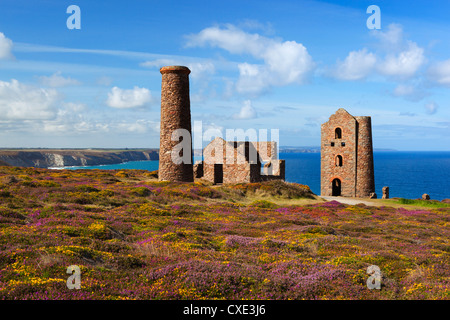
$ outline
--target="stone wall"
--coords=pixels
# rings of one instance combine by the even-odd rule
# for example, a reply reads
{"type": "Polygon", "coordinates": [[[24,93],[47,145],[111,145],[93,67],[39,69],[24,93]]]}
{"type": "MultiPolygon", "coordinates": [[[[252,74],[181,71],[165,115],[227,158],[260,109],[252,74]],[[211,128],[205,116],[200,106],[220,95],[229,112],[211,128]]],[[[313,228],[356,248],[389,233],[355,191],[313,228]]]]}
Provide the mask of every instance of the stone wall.
{"type": "Polygon", "coordinates": [[[190,141],[190,163],[175,164],[172,160],[171,154],[174,147],[180,143],[179,141],[172,141],[172,133],[177,129],[186,129],[191,135],[191,119],[190,108],[189,85],[189,75],[190,71],[187,67],[179,66],[168,66],[160,69],[162,76],[161,99],[161,115],[160,138],[159,173],[158,177],[160,181],[168,181],[193,182],[192,141],[190,141]]]}
{"type": "Polygon", "coordinates": [[[372,136],[371,123],[371,118],[367,116],[355,116],[358,125],[357,146],[357,174],[356,197],[368,197],[371,193],[375,193],[374,169],[373,156],[372,136]]]}
{"type": "Polygon", "coordinates": [[[215,138],[203,151],[204,162],[203,163],[203,179],[215,183],[246,183],[263,181],[276,179],[281,180],[285,180],[285,161],[277,159],[276,146],[276,142],[242,142],[226,141],[221,138],[215,138]],[[261,161],[272,164],[271,170],[265,170],[261,174],[261,161]],[[251,157],[254,152],[255,157],[251,157]]]}
{"type": "Polygon", "coordinates": [[[321,194],[325,196],[333,196],[332,183],[335,178],[341,181],[341,196],[355,197],[356,171],[356,143],[357,127],[355,118],[351,116],[348,112],[343,109],[339,109],[336,113],[329,117],[329,121],[321,125],[321,194]],[[336,136],[336,128],[341,129],[341,134],[340,138],[336,136]],[[342,166],[338,165],[338,156],[342,156],[342,166]]]}
{"type": "Polygon", "coordinates": [[[374,182],[373,159],[371,128],[371,124],[370,117],[354,117],[348,113],[345,109],[339,108],[336,113],[330,116],[329,121],[321,125],[321,195],[326,196],[339,195],[349,197],[367,197],[374,192],[374,182]],[[333,188],[333,182],[340,181],[340,188],[333,188]]]}

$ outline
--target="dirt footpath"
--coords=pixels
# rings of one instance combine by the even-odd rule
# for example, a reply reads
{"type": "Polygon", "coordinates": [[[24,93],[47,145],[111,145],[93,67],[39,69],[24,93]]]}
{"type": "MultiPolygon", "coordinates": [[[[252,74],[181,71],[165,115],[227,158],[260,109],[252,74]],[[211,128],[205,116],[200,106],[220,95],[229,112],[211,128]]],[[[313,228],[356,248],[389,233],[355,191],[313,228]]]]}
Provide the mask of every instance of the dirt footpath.
{"type": "Polygon", "coordinates": [[[355,198],[338,197],[328,196],[322,196],[320,197],[328,201],[332,201],[334,200],[338,202],[351,205],[355,205],[361,203],[362,203],[369,206],[378,206],[383,205],[379,203],[379,202],[367,200],[362,200],[355,198]]]}

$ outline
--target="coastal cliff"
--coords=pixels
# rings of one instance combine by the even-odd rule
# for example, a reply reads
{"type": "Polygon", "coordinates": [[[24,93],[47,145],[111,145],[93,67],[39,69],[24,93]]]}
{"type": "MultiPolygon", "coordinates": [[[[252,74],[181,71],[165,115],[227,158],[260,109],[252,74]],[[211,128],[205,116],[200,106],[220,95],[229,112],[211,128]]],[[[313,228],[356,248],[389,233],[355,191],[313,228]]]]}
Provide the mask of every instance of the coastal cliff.
{"type": "Polygon", "coordinates": [[[53,168],[71,166],[81,166],[102,165],[117,164],[132,161],[159,160],[159,149],[120,150],[84,149],[32,149],[34,150],[21,149],[17,150],[0,150],[0,164],[5,163],[12,166],[46,168],[53,168]]]}

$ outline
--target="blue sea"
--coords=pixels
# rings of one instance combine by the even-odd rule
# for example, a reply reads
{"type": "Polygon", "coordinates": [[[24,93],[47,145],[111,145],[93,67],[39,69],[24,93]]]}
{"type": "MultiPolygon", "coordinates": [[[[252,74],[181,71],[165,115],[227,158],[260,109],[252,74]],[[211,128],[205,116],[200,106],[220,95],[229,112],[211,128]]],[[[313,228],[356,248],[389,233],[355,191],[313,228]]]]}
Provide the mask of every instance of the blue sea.
{"type": "MultiPolygon", "coordinates": [[[[376,193],[381,198],[381,188],[389,185],[390,197],[399,197],[411,199],[421,198],[422,194],[426,193],[430,195],[431,199],[439,200],[450,198],[450,152],[408,152],[392,151],[386,152],[374,151],[374,162],[376,193]]],[[[320,153],[280,153],[280,159],[286,159],[286,181],[299,183],[308,185],[314,193],[320,195],[320,153]]],[[[152,171],[158,169],[158,161],[136,161],[116,165],[73,167],[69,169],[140,169],[152,171]]]]}

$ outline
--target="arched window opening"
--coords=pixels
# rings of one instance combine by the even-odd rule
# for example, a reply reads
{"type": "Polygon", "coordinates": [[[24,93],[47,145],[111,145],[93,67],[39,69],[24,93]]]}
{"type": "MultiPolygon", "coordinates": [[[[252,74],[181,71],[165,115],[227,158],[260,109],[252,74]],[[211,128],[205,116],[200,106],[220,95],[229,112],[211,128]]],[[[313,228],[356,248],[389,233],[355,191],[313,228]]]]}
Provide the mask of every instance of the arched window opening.
{"type": "Polygon", "coordinates": [[[336,128],[335,131],[335,139],[342,139],[342,129],[340,128],[336,128]]]}
{"type": "Polygon", "coordinates": [[[341,155],[337,155],[335,159],[335,165],[341,167],[342,167],[343,163],[343,157],[341,155]]]}

